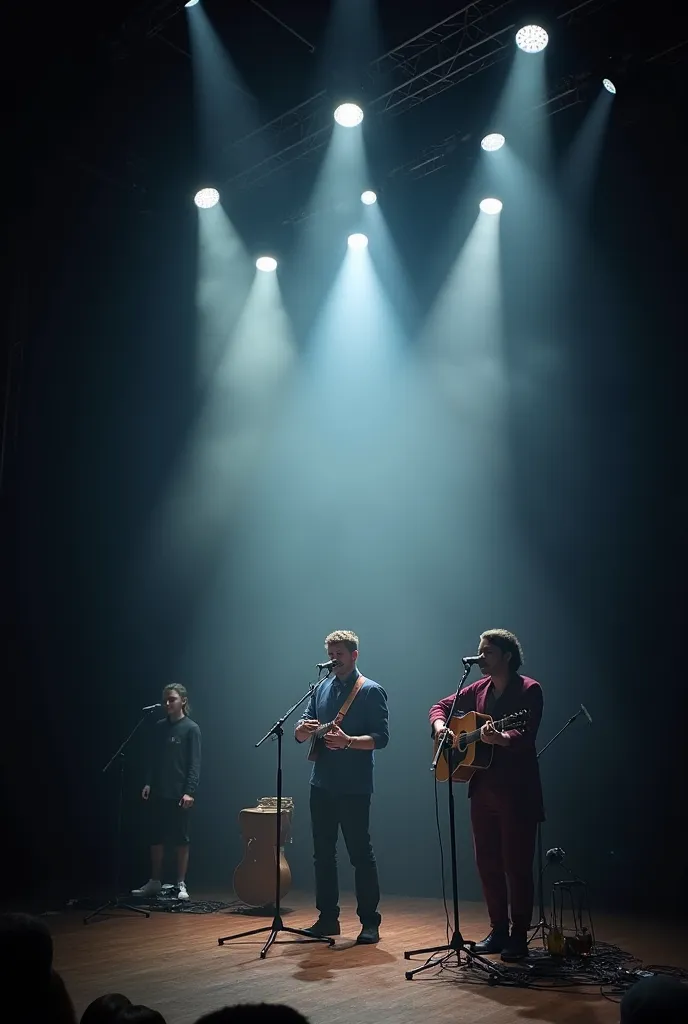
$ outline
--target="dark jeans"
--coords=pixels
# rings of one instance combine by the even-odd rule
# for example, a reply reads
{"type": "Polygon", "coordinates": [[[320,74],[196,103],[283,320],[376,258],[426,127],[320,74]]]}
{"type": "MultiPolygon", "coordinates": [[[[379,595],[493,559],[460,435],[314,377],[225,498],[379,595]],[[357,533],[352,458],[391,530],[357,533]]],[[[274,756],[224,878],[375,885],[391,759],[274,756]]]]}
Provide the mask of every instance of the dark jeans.
{"type": "Polygon", "coordinates": [[[363,925],[379,925],[381,918],[377,910],[380,897],[377,867],[369,832],[370,794],[340,794],[311,785],[310,806],[313,839],[316,891],[316,907],[322,917],[331,920],[339,917],[339,890],[336,857],[336,846],[340,826],[351,862],[354,868],[358,915],[363,925]]]}
{"type": "Polygon", "coordinates": [[[492,927],[498,929],[509,925],[509,901],[511,906],[511,921],[515,931],[525,931],[530,927],[534,896],[533,863],[538,822],[515,807],[508,798],[492,792],[483,786],[471,798],[471,816],[476,862],[492,927]]]}

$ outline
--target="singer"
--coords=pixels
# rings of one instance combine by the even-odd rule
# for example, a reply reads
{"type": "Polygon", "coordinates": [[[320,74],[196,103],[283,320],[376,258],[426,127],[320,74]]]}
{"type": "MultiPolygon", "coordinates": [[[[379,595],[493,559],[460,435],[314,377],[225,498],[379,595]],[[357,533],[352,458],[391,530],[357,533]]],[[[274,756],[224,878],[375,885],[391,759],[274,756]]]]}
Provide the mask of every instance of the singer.
{"type": "Polygon", "coordinates": [[[314,763],[311,776],[310,799],[318,920],[306,931],[316,936],[340,935],[339,895],[336,859],[336,845],[340,827],[354,869],[358,916],[361,923],[357,944],[378,943],[381,917],[378,911],[380,894],[376,862],[369,831],[369,818],[373,784],[374,750],[385,748],[389,739],[387,695],[379,684],[363,677],[357,668],[359,640],[354,632],[341,630],[329,634],[325,641],[328,658],[337,663],[330,669],[334,674],[319,685],[311,697],[303,719],[295,727],[295,739],[301,743],[312,738],[319,725],[332,723],[314,763]],[[333,722],[346,703],[348,707],[339,725],[333,722]]]}
{"type": "Polygon", "coordinates": [[[200,777],[201,749],[201,734],[199,726],[189,716],[190,709],[186,687],[179,685],[169,685],[163,690],[162,701],[167,717],[155,723],[148,752],[145,784],[142,791],[142,799],[148,803],[150,826],[151,877],[145,885],[132,891],[136,896],[155,896],[162,890],[162,873],[165,845],[176,848],[177,894],[180,900],[189,900],[186,882],[189,854],[189,819],[200,777]]]}
{"type": "MultiPolygon", "coordinates": [[[[523,658],[522,646],[515,634],[503,629],[491,629],[480,635],[478,664],[485,676],[460,691],[457,707],[459,713],[475,711],[497,719],[525,709],[531,713],[526,729],[497,732],[490,721],[481,728],[481,741],[495,745],[490,768],[473,775],[468,788],[476,864],[481,880],[492,929],[487,938],[475,944],[475,952],[483,954],[500,953],[504,961],[517,961],[528,956],[528,930],[531,924],[534,896],[533,863],[538,822],[544,820],[543,800],[535,742],[543,707],[542,688],[538,682],[519,673],[523,658]],[[511,906],[511,933],[508,894],[511,906]]],[[[444,729],[454,698],[454,693],[433,706],[428,713],[434,735],[444,729]]]]}

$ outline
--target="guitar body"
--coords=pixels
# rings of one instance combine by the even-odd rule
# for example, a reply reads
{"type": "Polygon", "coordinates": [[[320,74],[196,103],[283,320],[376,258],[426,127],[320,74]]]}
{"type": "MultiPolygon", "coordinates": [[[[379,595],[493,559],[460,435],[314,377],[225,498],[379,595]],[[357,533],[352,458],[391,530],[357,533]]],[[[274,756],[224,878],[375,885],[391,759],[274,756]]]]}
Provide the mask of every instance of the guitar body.
{"type": "Polygon", "coordinates": [[[233,887],[238,898],[249,907],[260,907],[273,906],[276,898],[276,878],[277,856],[279,856],[280,882],[281,896],[286,895],[292,884],[291,872],[285,856],[282,844],[290,840],[291,828],[291,808],[282,810],[280,848],[276,851],[276,809],[259,807],[242,809],[239,816],[244,847],[242,860],[235,870],[233,878],[233,887]]]}
{"type": "MultiPolygon", "coordinates": [[[[489,768],[493,754],[493,746],[477,740],[466,745],[464,749],[445,748],[436,766],[436,780],[443,782],[448,780],[450,771],[450,754],[452,767],[451,774],[452,782],[468,783],[477,771],[489,768]]],[[[456,715],[450,719],[448,726],[454,735],[459,737],[480,729],[486,722],[491,720],[491,716],[475,712],[468,712],[462,715],[456,715]]],[[[435,740],[435,752],[437,749],[437,740],[435,740]]]]}
{"type": "Polygon", "coordinates": [[[334,725],[334,721],[325,724],[321,724],[312,737],[310,742],[308,754],[308,760],[312,761],[316,761],[325,745],[324,742],[324,737],[334,725]]]}

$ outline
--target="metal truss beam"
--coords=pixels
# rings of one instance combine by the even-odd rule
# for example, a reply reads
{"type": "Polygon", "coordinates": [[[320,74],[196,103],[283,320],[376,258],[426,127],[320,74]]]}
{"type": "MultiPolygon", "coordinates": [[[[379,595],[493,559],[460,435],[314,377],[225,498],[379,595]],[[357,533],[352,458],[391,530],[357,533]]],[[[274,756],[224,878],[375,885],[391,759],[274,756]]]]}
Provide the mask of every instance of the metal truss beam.
{"type": "Polygon", "coordinates": [[[369,107],[374,111],[401,113],[432,98],[504,58],[513,41],[508,34],[515,28],[515,22],[509,21],[505,25],[502,17],[515,0],[501,0],[497,2],[482,2],[478,1],[467,4],[455,13],[377,59],[370,66],[370,80],[378,95],[369,107]],[[391,86],[379,94],[386,81],[391,86]]]}
{"type": "MultiPolygon", "coordinates": [[[[511,19],[511,8],[516,0],[472,0],[455,12],[372,62],[367,75],[367,92],[375,97],[367,103],[368,116],[381,116],[403,113],[493,66],[507,56],[513,43],[511,34],[517,23],[511,19]]],[[[259,138],[264,152],[269,151],[270,155],[232,175],[223,186],[241,190],[259,186],[274,174],[319,150],[326,144],[332,129],[332,109],[334,98],[323,91],[227,147],[236,165],[246,161],[247,148],[259,138]]],[[[594,15],[618,0],[563,0],[556,19],[569,23],[594,15]]]]}
{"type": "Polygon", "coordinates": [[[121,25],[112,44],[112,52],[117,58],[124,59],[129,55],[135,39],[142,37],[147,40],[159,34],[165,24],[185,9],[184,0],[151,0],[139,6],[121,25]]]}

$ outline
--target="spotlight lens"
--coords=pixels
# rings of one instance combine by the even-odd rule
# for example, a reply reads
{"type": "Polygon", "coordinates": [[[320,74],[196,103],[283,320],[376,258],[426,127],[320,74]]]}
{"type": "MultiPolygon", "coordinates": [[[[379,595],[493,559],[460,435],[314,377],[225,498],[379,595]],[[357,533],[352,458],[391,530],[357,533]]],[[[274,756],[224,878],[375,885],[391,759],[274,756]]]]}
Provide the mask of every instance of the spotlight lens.
{"type": "Polygon", "coordinates": [[[523,51],[527,53],[535,53],[543,51],[548,43],[548,34],[544,29],[536,25],[526,25],[518,31],[515,38],[517,46],[523,51]]]}
{"type": "Polygon", "coordinates": [[[480,209],[484,214],[495,215],[501,212],[503,205],[499,199],[493,198],[485,198],[480,203],[480,209]]]}
{"type": "Polygon", "coordinates": [[[359,233],[354,233],[348,237],[348,246],[353,250],[364,250],[368,245],[368,238],[365,234],[359,233]]]}
{"type": "Polygon", "coordinates": [[[617,91],[615,85],[609,79],[605,78],[602,83],[605,89],[611,94],[615,95],[617,91]]]}
{"type": "Polygon", "coordinates": [[[214,207],[218,203],[220,198],[219,193],[215,188],[204,188],[197,192],[194,198],[194,201],[197,206],[202,209],[208,209],[214,207]]]}
{"type": "Polygon", "coordinates": [[[256,261],[256,267],[259,271],[266,272],[274,272],[277,268],[277,260],[270,256],[261,256],[256,261]]]}
{"type": "Polygon", "coordinates": [[[377,196],[375,192],[371,190],[367,190],[362,193],[361,198],[362,203],[366,205],[374,205],[377,201],[377,196]]]}
{"type": "Polygon", "coordinates": [[[488,152],[493,152],[502,148],[505,143],[505,137],[501,134],[495,132],[484,137],[481,142],[482,149],[488,152]]]}
{"type": "Polygon", "coordinates": [[[364,116],[363,111],[358,105],[351,103],[344,103],[337,107],[334,112],[334,118],[336,122],[342,126],[351,128],[359,125],[362,121],[364,116]]]}
{"type": "Polygon", "coordinates": [[[198,5],[199,0],[187,0],[187,2],[183,5],[187,8],[194,7],[197,3],[198,5]]]}

